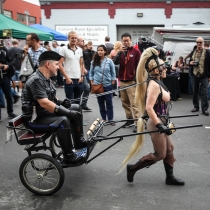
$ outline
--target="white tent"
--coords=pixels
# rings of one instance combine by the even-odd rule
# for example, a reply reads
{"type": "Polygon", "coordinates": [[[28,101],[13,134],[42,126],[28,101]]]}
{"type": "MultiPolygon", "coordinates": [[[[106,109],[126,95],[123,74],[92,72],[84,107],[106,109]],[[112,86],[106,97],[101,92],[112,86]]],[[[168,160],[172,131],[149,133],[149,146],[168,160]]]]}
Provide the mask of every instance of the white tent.
{"type": "Polygon", "coordinates": [[[196,41],[195,43],[197,37],[203,37],[205,41],[210,41],[210,25],[202,24],[190,24],[192,25],[188,25],[181,28],[174,28],[154,27],[153,30],[153,34],[152,39],[155,43],[159,43],[159,45],[163,44],[163,50],[173,54],[171,57],[171,63],[172,63],[177,60],[181,56],[185,57],[187,55],[191,52],[193,48],[196,44],[196,41]]]}

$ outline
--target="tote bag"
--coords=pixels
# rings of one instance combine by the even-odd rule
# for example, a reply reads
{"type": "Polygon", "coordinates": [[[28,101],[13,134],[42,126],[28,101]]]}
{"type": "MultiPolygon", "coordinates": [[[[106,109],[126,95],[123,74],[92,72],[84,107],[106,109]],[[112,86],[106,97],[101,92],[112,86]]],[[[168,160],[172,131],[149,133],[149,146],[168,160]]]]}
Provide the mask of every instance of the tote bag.
{"type": "Polygon", "coordinates": [[[32,74],[33,74],[34,70],[34,68],[30,55],[27,53],[21,65],[20,74],[19,79],[21,80],[19,81],[26,82],[27,78],[32,74]]]}

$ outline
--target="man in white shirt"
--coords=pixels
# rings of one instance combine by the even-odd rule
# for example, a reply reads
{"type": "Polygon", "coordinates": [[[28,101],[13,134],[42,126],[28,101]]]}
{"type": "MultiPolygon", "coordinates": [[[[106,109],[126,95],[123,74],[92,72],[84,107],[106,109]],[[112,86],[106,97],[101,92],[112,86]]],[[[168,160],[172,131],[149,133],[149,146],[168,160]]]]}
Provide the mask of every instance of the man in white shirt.
{"type": "Polygon", "coordinates": [[[77,33],[73,31],[72,31],[68,33],[68,38],[69,42],[68,45],[61,48],[59,53],[62,57],[59,62],[59,67],[64,79],[64,85],[66,97],[72,101],[74,103],[79,103],[80,101],[80,97],[83,90],[83,76],[84,78],[83,69],[83,54],[82,49],[76,46],[77,40],[77,33]]]}

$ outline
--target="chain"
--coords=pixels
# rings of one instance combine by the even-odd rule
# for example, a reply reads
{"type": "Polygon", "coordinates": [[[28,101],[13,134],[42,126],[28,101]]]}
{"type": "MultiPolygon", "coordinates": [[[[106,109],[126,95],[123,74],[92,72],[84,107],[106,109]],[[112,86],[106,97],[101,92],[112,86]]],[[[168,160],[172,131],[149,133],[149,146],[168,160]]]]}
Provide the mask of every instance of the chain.
{"type": "Polygon", "coordinates": [[[80,98],[72,99],[71,100],[72,103],[80,101],[80,105],[82,101],[83,100],[93,98],[95,98],[106,95],[113,93],[117,91],[118,92],[122,90],[128,89],[129,88],[134,87],[138,85],[140,85],[144,83],[149,81],[150,80],[146,80],[143,82],[134,84],[124,87],[112,90],[98,94],[95,94],[91,96],[85,97],[83,97],[83,95],[84,91],[82,94],[80,98]]]}

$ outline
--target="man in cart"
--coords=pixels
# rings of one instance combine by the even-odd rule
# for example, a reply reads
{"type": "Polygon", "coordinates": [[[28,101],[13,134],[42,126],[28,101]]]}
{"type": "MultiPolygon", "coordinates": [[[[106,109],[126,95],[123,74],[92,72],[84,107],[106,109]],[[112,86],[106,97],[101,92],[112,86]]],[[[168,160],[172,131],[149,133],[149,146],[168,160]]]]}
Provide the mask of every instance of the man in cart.
{"type": "Polygon", "coordinates": [[[36,133],[45,132],[56,132],[59,143],[63,153],[65,163],[77,163],[83,161],[83,157],[79,156],[73,152],[74,147],[77,149],[86,146],[83,136],[82,115],[79,106],[75,104],[72,109],[70,100],[68,99],[61,101],[56,98],[56,90],[53,84],[49,78],[56,75],[59,68],[59,63],[58,61],[62,58],[59,54],[53,51],[46,51],[41,54],[39,58],[39,67],[35,73],[33,73],[27,81],[24,88],[22,96],[22,110],[24,118],[24,123],[27,128],[32,130],[36,133]]]}

